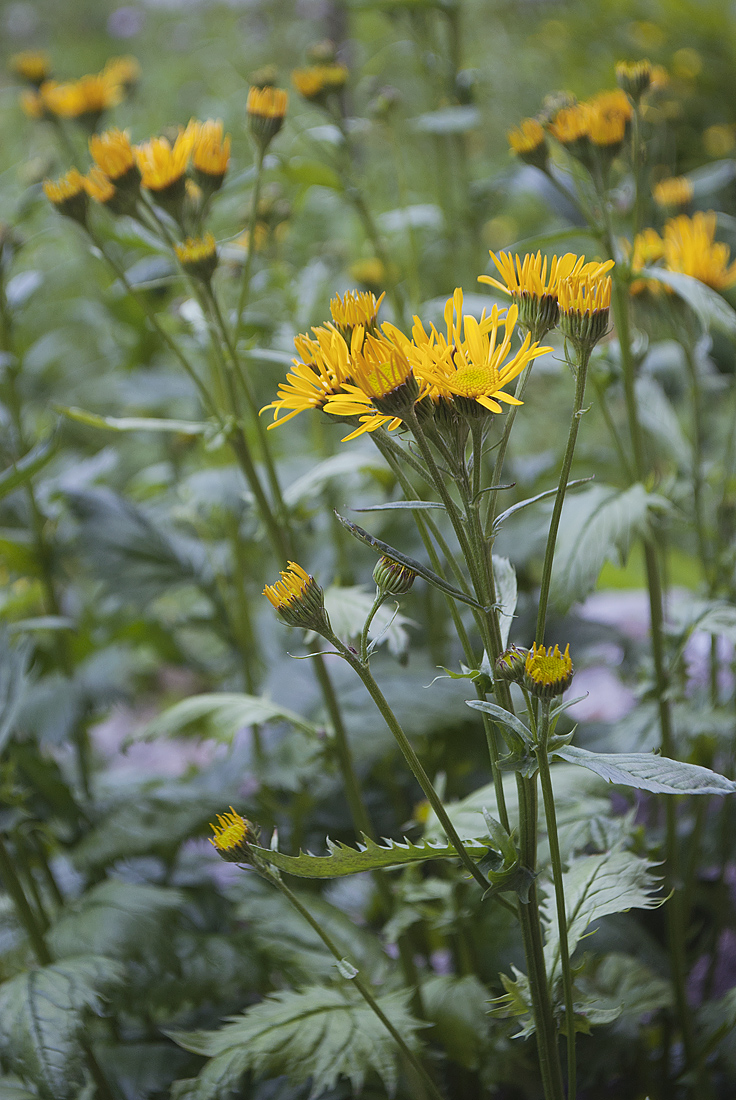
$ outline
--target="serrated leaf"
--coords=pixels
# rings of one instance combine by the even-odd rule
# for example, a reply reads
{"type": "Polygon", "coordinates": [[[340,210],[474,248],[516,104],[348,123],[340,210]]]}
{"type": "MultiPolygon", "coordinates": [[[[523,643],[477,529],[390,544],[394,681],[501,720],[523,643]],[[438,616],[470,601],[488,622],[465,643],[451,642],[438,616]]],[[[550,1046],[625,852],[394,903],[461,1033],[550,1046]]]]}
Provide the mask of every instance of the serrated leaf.
{"type": "MultiPolygon", "coordinates": [[[[590,924],[604,916],[627,911],[633,908],[650,909],[658,907],[665,899],[653,895],[660,885],[652,874],[653,863],[619,847],[607,852],[573,859],[563,875],[569,952],[571,956],[590,924]]],[[[554,885],[549,881],[544,884],[545,895],[541,907],[541,917],[546,929],[544,952],[548,973],[552,986],[559,977],[560,951],[554,885]]]]}
{"type": "Polygon", "coordinates": [[[166,924],[172,913],[183,908],[184,898],[180,891],[148,884],[123,882],[110,879],[92,887],[78,899],[68,904],[49,932],[49,943],[57,957],[75,955],[81,942],[94,955],[125,958],[142,946],[152,944],[166,935],[166,924]]]}
{"type": "Polygon", "coordinates": [[[238,693],[205,693],[182,700],[166,710],[145,726],[140,736],[150,739],[188,733],[229,742],[245,727],[276,720],[286,721],[309,735],[317,736],[317,728],[305,719],[281,705],[262,697],[238,693]]]}
{"type": "Polygon", "coordinates": [[[488,991],[474,974],[461,977],[450,975],[437,975],[422,983],[422,997],[428,1020],[435,1026],[429,1036],[439,1042],[450,1060],[470,1070],[478,1070],[488,1044],[488,1027],[486,1013],[488,991]]]}
{"type": "MultiPolygon", "coordinates": [[[[382,868],[396,867],[438,858],[459,858],[455,847],[438,842],[423,841],[417,845],[405,839],[401,842],[384,838],[386,843],[382,845],[364,836],[363,843],[356,849],[345,844],[327,839],[328,856],[317,856],[303,851],[297,856],[290,856],[280,852],[257,846],[252,847],[259,859],[287,873],[308,878],[334,878],[382,868]]],[[[488,846],[479,841],[475,845],[468,843],[464,845],[474,859],[484,858],[488,851],[488,846]]]]}
{"type": "Polygon", "coordinates": [[[531,745],[535,742],[531,732],[521,720],[515,715],[496,704],[486,700],[472,699],[466,701],[466,705],[473,709],[489,714],[495,722],[511,733],[513,737],[518,737],[524,745],[531,745]]]}
{"type": "Polygon", "coordinates": [[[650,753],[594,753],[576,746],[568,745],[554,750],[554,755],[570,763],[577,764],[594,772],[611,783],[623,785],[655,793],[674,794],[725,794],[736,792],[736,782],[706,768],[650,753]]]}
{"type": "Polygon", "coordinates": [[[667,629],[671,632],[689,634],[693,631],[702,631],[712,635],[723,636],[736,644],[736,606],[723,601],[709,601],[689,598],[677,602],[670,610],[670,622],[667,629]]]}
{"type": "Polygon", "coordinates": [[[45,1100],[75,1100],[84,1078],[84,1057],[85,1019],[88,1012],[101,1012],[106,993],[123,980],[123,969],[111,959],[92,955],[81,955],[44,967],[37,967],[4,983],[0,988],[0,1056],[8,1068],[32,1080],[45,1100]]]}
{"type": "MultiPolygon", "coordinates": [[[[347,586],[331,585],[324,591],[324,602],[333,630],[338,637],[344,640],[359,637],[366,619],[373,605],[375,594],[366,592],[362,586],[347,586]]],[[[386,642],[388,649],[394,656],[401,657],[407,652],[409,645],[409,637],[405,628],[411,624],[411,620],[397,612],[394,605],[386,603],[376,612],[369,630],[369,639],[380,644],[386,642]]]]}
{"type": "Polygon", "coordinates": [[[656,280],[672,288],[680,298],[686,302],[696,314],[705,329],[716,329],[732,336],[736,334],[736,312],[718,292],[696,279],[683,273],[666,270],[658,267],[647,267],[641,272],[642,276],[656,280]]]}
{"type": "Polygon", "coordinates": [[[150,417],[122,417],[102,416],[77,407],[56,406],[58,412],[71,419],[89,426],[117,432],[148,431],[158,431],[193,436],[204,434],[212,427],[208,423],[150,417]]]}
{"type": "Polygon", "coordinates": [[[359,513],[377,512],[397,510],[424,511],[422,510],[444,510],[444,505],[439,502],[419,500],[402,500],[398,501],[390,501],[375,505],[367,506],[359,508],[353,508],[352,511],[359,513]]]}
{"type": "Polygon", "coordinates": [[[0,1100],[38,1100],[38,1093],[29,1091],[20,1079],[15,1077],[7,1077],[3,1075],[0,1078],[0,1100]]]}
{"type": "MultiPolygon", "coordinates": [[[[237,1088],[244,1074],[251,1069],[258,1076],[286,1074],[293,1082],[311,1082],[310,1100],[335,1086],[341,1077],[349,1080],[354,1090],[359,1091],[369,1070],[377,1072],[389,1094],[395,1090],[398,1078],[398,1053],[394,1040],[366,1003],[349,986],[339,989],[315,986],[301,991],[284,991],[273,994],[238,1017],[231,1017],[225,1027],[215,1032],[168,1033],[184,1049],[212,1058],[196,1079],[175,1085],[171,1095],[177,1100],[214,1100],[227,1090],[237,1088]]],[[[376,997],[380,1008],[412,1049],[417,1047],[416,1033],[422,1025],[412,1017],[407,1006],[409,993],[402,992],[376,997]]]]}
{"type": "Polygon", "coordinates": [[[591,486],[587,491],[566,498],[562,514],[552,576],[552,595],[559,607],[566,607],[588,595],[595,585],[601,569],[606,561],[624,565],[633,541],[648,530],[650,510],[663,510],[668,504],[662,497],[649,493],[638,483],[624,490],[602,485],[591,486]]]}

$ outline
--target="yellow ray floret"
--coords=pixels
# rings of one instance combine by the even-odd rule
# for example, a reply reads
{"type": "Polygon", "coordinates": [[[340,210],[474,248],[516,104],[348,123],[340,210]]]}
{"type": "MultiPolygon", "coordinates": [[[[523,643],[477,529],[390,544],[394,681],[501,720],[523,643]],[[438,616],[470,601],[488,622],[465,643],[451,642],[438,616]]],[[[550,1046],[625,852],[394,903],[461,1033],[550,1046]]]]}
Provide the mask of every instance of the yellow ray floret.
{"type": "Polygon", "coordinates": [[[116,193],[116,189],[114,185],[106,175],[98,168],[92,168],[84,178],[84,185],[88,195],[97,202],[104,205],[114,198],[116,193]]]}
{"type": "Polygon", "coordinates": [[[346,66],[337,63],[328,65],[315,65],[304,69],[294,70],[292,74],[292,81],[300,95],[309,100],[318,99],[341,89],[347,81],[349,72],[346,66]]]}
{"type": "Polygon", "coordinates": [[[569,145],[588,135],[589,111],[587,104],[579,103],[559,110],[549,125],[549,130],[552,135],[560,144],[569,145]]]}
{"type": "Polygon", "coordinates": [[[9,67],[12,72],[32,84],[39,85],[48,79],[51,67],[50,60],[46,53],[39,51],[23,51],[12,56],[9,61],[9,67]]]}
{"type": "Polygon", "coordinates": [[[134,147],[135,160],[141,173],[143,186],[152,191],[162,191],[178,183],[183,178],[187,168],[196,136],[198,125],[195,121],[191,121],[186,128],[181,130],[172,145],[166,137],[154,137],[134,147]]]}
{"type": "Polygon", "coordinates": [[[563,693],[570,685],[573,675],[573,663],[569,655],[569,644],[562,654],[558,645],[551,647],[537,646],[535,642],[525,660],[525,678],[528,689],[537,697],[549,699],[563,693]]]}
{"type": "Polygon", "coordinates": [[[81,195],[86,192],[84,176],[74,167],[56,180],[47,179],[43,181],[43,190],[46,197],[53,205],[58,206],[81,195]]]}
{"type": "Polygon", "coordinates": [[[295,347],[301,359],[293,359],[293,368],[288,374],[285,382],[279,385],[277,399],[260,410],[261,414],[270,409],[274,409],[274,422],[269,425],[270,429],[287,422],[300,413],[312,409],[322,409],[329,398],[341,391],[343,384],[349,376],[349,349],[342,335],[332,327],[313,328],[314,339],[306,335],[300,335],[295,338],[295,347]]]}
{"type": "Polygon", "coordinates": [[[582,275],[597,279],[613,268],[614,260],[585,262],[585,257],[579,257],[572,253],[565,254],[561,257],[554,256],[549,260],[540,253],[526,255],[522,260],[519,256],[504,252],[497,254],[490,252],[491,257],[499,272],[503,281],[484,275],[478,276],[478,281],[488,284],[512,296],[528,295],[540,298],[549,295],[556,295],[561,280],[582,275]]]}
{"type": "Polygon", "coordinates": [[[250,844],[257,842],[259,830],[234,810],[231,805],[230,812],[217,815],[217,824],[209,823],[215,836],[209,840],[222,858],[228,862],[243,863],[250,863],[250,844]]]}
{"type": "Polygon", "coordinates": [[[92,135],[89,140],[89,151],[97,167],[114,182],[118,180],[135,168],[136,160],[134,151],[129,139],[129,132],[115,128],[111,128],[98,135],[92,135]]]}
{"type": "Polygon", "coordinates": [[[270,86],[260,88],[252,85],[247,98],[246,109],[247,115],[271,119],[283,119],[286,113],[288,102],[288,94],[285,90],[270,86]]]}
{"type": "Polygon", "coordinates": [[[221,177],[227,172],[230,158],[231,140],[230,134],[223,136],[223,124],[221,120],[210,120],[199,124],[193,145],[192,156],[192,162],[195,169],[209,176],[221,177]]]}
{"type": "Polygon", "coordinates": [[[128,90],[138,83],[141,77],[141,66],[137,59],[131,55],[110,58],[105,64],[102,74],[110,83],[120,85],[128,90]]]}
{"type": "Polygon", "coordinates": [[[521,156],[536,152],[543,147],[546,141],[544,130],[539,122],[532,118],[526,118],[518,126],[507,133],[507,140],[512,151],[517,155],[521,156]]]}
{"type": "Polygon", "coordinates": [[[350,381],[346,381],[338,394],[329,398],[324,407],[326,412],[341,417],[360,417],[360,426],[342,440],[346,442],[364,433],[387,425],[390,431],[402,423],[402,414],[407,414],[422,394],[413,372],[412,366],[402,347],[383,335],[366,334],[362,326],[356,326],[352,333],[350,355],[350,381]]]}
{"type": "Polygon", "coordinates": [[[39,89],[44,105],[50,113],[61,118],[79,118],[86,115],[97,115],[120,102],[123,92],[121,85],[113,83],[101,74],[83,76],[78,81],[61,83],[54,81],[45,81],[39,89]]]}
{"type": "Polygon", "coordinates": [[[656,203],[662,207],[677,207],[686,206],[693,198],[693,183],[686,177],[680,176],[678,177],[669,177],[661,180],[653,186],[652,193],[656,203]]]}
{"type": "Polygon", "coordinates": [[[302,599],[314,579],[297,563],[289,561],[287,570],[280,572],[281,580],[270,586],[265,586],[263,593],[277,611],[282,611],[291,604],[302,599]]]}
{"type": "Polygon", "coordinates": [[[358,324],[367,327],[374,325],[376,321],[378,310],[385,296],[385,292],[377,299],[371,291],[348,291],[344,296],[336,295],[330,302],[330,311],[334,324],[342,329],[351,329],[358,324]]]}
{"type": "Polygon", "coordinates": [[[692,218],[681,215],[667,222],[663,231],[665,262],[669,270],[682,272],[717,290],[724,290],[736,284],[736,260],[729,264],[730,252],[728,245],[714,240],[717,223],[716,212],[696,212],[692,218]]]}
{"type": "Polygon", "coordinates": [[[558,289],[558,297],[560,308],[563,313],[591,314],[610,309],[612,285],[611,277],[595,278],[583,275],[562,280],[558,289]]]}
{"type": "Polygon", "coordinates": [[[588,135],[595,146],[606,147],[620,144],[624,138],[627,125],[633,114],[632,104],[624,91],[620,89],[603,92],[588,101],[588,135]]]}

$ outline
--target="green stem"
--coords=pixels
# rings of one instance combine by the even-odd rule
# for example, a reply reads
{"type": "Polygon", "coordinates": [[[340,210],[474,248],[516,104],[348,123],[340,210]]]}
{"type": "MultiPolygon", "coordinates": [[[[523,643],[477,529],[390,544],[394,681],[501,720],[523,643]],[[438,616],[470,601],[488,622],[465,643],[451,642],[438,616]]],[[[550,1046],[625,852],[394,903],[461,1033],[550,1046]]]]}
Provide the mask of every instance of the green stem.
{"type": "MultiPolygon", "coordinates": [[[[356,971],[351,981],[362,997],[396,1042],[404,1057],[417,1074],[433,1100],[444,1100],[430,1076],[417,1057],[379,1006],[371,990],[356,971]]],[[[281,876],[268,869],[260,871],[266,879],[275,885],[314,930],[338,963],[342,963],[345,956],[292,890],[283,881],[281,876]]]]}
{"type": "Polygon", "coordinates": [[[45,939],[26,896],[9,853],[1,837],[0,839],[0,876],[17,912],[18,918],[25,930],[37,960],[41,966],[46,966],[51,964],[53,960],[45,939]]]}
{"type": "Polygon", "coordinates": [[[540,590],[539,603],[535,639],[538,646],[543,644],[554,556],[560,520],[573,459],[580,421],[584,412],[583,405],[588,364],[590,355],[590,348],[586,349],[577,348],[578,355],[575,398],[567,443],[547,538],[540,590]]]}
{"type": "Polygon", "coordinates": [[[361,633],[359,651],[361,661],[366,665],[369,659],[368,648],[368,636],[370,626],[376,614],[388,597],[386,593],[382,592],[379,588],[372,606],[365,620],[361,633]]]}
{"type": "Polygon", "coordinates": [[[560,945],[560,962],[565,1002],[565,1013],[567,1037],[567,1100],[576,1100],[576,1041],[573,984],[569,953],[567,912],[565,899],[562,861],[560,852],[554,795],[551,778],[547,747],[550,729],[550,700],[542,700],[540,723],[536,750],[547,828],[555,895],[560,945]]]}
{"type": "Polygon", "coordinates": [[[264,145],[258,144],[256,149],[255,162],[256,171],[251,206],[248,228],[248,244],[237,307],[235,327],[234,342],[237,348],[243,330],[245,313],[248,305],[254,258],[256,249],[256,228],[262,183],[264,158],[266,150],[264,145]]]}
{"type": "MultiPolygon", "coordinates": [[[[501,484],[501,478],[510,435],[516,416],[518,406],[511,406],[506,415],[503,434],[497,449],[491,484],[497,486],[501,484]]],[[[499,489],[494,487],[488,494],[488,498],[485,523],[485,531],[490,535],[497,510],[499,489]]],[[[514,396],[521,400],[534,364],[533,359],[524,369],[518,380],[515,390],[514,396]]]]}

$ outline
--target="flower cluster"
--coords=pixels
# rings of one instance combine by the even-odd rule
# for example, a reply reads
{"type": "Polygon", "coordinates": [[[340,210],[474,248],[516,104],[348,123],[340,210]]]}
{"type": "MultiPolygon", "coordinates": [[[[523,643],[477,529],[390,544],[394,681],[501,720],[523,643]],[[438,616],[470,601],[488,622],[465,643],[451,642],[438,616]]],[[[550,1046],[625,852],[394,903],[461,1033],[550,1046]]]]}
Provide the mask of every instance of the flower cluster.
{"type": "MultiPolygon", "coordinates": [[[[665,270],[684,273],[718,291],[722,291],[736,285],[736,260],[730,262],[730,250],[727,244],[715,240],[717,217],[716,212],[697,212],[691,217],[680,215],[666,221],[661,236],[651,227],[635,237],[631,263],[632,272],[637,276],[645,267],[662,260],[665,270]]],[[[661,285],[652,280],[634,279],[631,285],[632,293],[638,293],[645,288],[656,291],[661,285]]]]}
{"type": "Polygon", "coordinates": [[[278,392],[277,399],[264,408],[274,410],[274,427],[309,409],[319,409],[350,422],[354,428],[344,440],[384,427],[392,429],[417,417],[442,421],[478,418],[502,411],[501,401],[508,405],[521,403],[504,389],[532,360],[550,351],[526,335],[517,351],[511,348],[519,311],[515,303],[506,311],[494,306],[488,316],[484,310],[480,320],[463,312],[463,292],[458,288],[445,306],[446,333],[438,331],[433,324],[428,331],[419,318],[415,316],[411,339],[391,323],[378,324],[377,313],[381,300],[369,292],[352,292],[331,302],[332,322],[296,338],[295,345],[299,356],[278,392]]]}
{"type": "Polygon", "coordinates": [[[76,80],[59,82],[50,78],[50,64],[45,55],[27,52],[11,58],[11,70],[32,87],[21,95],[21,105],[28,116],[35,119],[75,120],[94,132],[105,111],[118,104],[140,79],[140,65],[134,57],[111,58],[100,73],[85,75],[76,80]]]}

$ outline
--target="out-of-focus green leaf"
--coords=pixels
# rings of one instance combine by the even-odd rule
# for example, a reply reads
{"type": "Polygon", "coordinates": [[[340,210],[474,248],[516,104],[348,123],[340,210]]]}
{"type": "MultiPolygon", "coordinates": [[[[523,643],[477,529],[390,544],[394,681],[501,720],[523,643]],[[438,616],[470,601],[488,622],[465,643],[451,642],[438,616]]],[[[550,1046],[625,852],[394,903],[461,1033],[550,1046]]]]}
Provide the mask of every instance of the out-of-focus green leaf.
{"type": "Polygon", "coordinates": [[[515,570],[508,558],[493,555],[492,561],[495,584],[496,600],[499,607],[499,624],[502,647],[506,646],[512,622],[515,615],[517,600],[517,583],[515,570]]]}
{"type": "Polygon", "coordinates": [[[594,772],[610,782],[656,793],[673,794],[726,794],[736,792],[736,782],[706,768],[650,753],[595,753],[573,745],[568,745],[554,750],[554,755],[570,763],[577,764],[594,772]]]}
{"type": "Polygon", "coordinates": [[[150,739],[189,732],[230,742],[236,734],[245,727],[270,721],[279,720],[285,721],[308,734],[316,736],[318,732],[317,727],[292,711],[265,698],[236,693],[205,693],[180,701],[147,724],[141,736],[150,739]],[[188,728],[196,725],[196,730],[188,728]]]}
{"type": "Polygon", "coordinates": [[[92,427],[119,432],[146,431],[159,431],[194,436],[203,434],[211,427],[207,423],[157,418],[135,417],[120,418],[100,415],[75,407],[57,406],[57,410],[68,418],[92,427]]]}
{"type": "Polygon", "coordinates": [[[446,106],[435,111],[423,114],[409,121],[410,126],[418,132],[444,135],[464,133],[479,127],[481,120],[481,114],[477,107],[471,105],[446,106]]]}
{"type": "Polygon", "coordinates": [[[434,1025],[430,1037],[439,1042],[450,1060],[470,1070],[478,1069],[488,1045],[488,1025],[486,1011],[489,993],[476,976],[437,975],[422,983],[422,996],[428,1020],[434,1025]]]}
{"type": "MultiPolygon", "coordinates": [[[[362,586],[345,586],[331,585],[324,592],[325,605],[334,633],[343,640],[360,636],[365,621],[373,605],[374,594],[366,592],[362,586]]],[[[409,640],[406,628],[412,621],[396,612],[394,605],[384,604],[374,616],[369,631],[369,639],[380,644],[385,641],[390,652],[395,656],[401,657],[408,650],[409,640]]]]}
{"type": "MultiPolygon", "coordinates": [[[[177,1083],[172,1091],[173,1100],[214,1100],[226,1090],[237,1088],[243,1076],[249,1069],[260,1075],[286,1075],[294,1081],[305,1082],[311,1079],[310,1100],[335,1087],[341,1077],[348,1079],[355,1090],[360,1090],[368,1071],[376,1071],[390,1095],[395,1090],[398,1079],[398,1050],[389,1033],[366,1003],[350,990],[314,986],[301,991],[284,991],[273,994],[216,1032],[173,1032],[170,1036],[184,1048],[212,1059],[196,1079],[177,1083]]],[[[411,1049],[417,1046],[417,1032],[422,1025],[409,1013],[407,992],[380,995],[377,1000],[380,1007],[411,1049]]]]}
{"type": "Polygon", "coordinates": [[[29,682],[29,668],[32,653],[27,643],[11,644],[8,632],[3,630],[0,634],[0,752],[13,732],[15,722],[29,682]]]}
{"type": "Polygon", "coordinates": [[[79,898],[67,905],[49,932],[49,943],[56,957],[64,957],[77,954],[81,943],[93,954],[124,959],[144,947],[150,947],[166,935],[167,918],[183,906],[183,895],[177,890],[148,884],[123,882],[112,879],[95,885],[79,898]]]}
{"type": "Polygon", "coordinates": [[[680,298],[686,302],[696,314],[706,330],[714,328],[732,336],[736,335],[736,312],[719,293],[698,280],[681,272],[674,272],[658,267],[647,267],[640,273],[644,277],[654,279],[672,288],[680,298]]]}
{"type": "Polygon", "coordinates": [[[86,1015],[90,1012],[101,1013],[106,994],[123,980],[122,968],[112,959],[89,954],[77,956],[45,967],[37,967],[0,985],[0,1056],[8,1068],[33,1081],[44,1100],[75,1100],[84,1079],[85,1061],[86,1015]]]}
{"type": "Polygon", "coordinates": [[[38,444],[23,457],[0,473],[0,500],[32,479],[53,458],[58,446],[58,438],[55,434],[49,439],[38,444]]]}
{"type": "Polygon", "coordinates": [[[285,502],[290,508],[302,503],[319,492],[334,479],[339,478],[343,486],[347,478],[353,485],[361,473],[370,473],[383,474],[386,470],[385,464],[376,451],[364,452],[340,451],[319,463],[285,487],[283,495],[285,502]]]}
{"type": "Polygon", "coordinates": [[[305,186],[320,186],[329,188],[336,191],[342,191],[342,183],[339,176],[332,168],[320,161],[313,160],[298,156],[292,156],[282,166],[282,171],[291,182],[305,186]]]}

